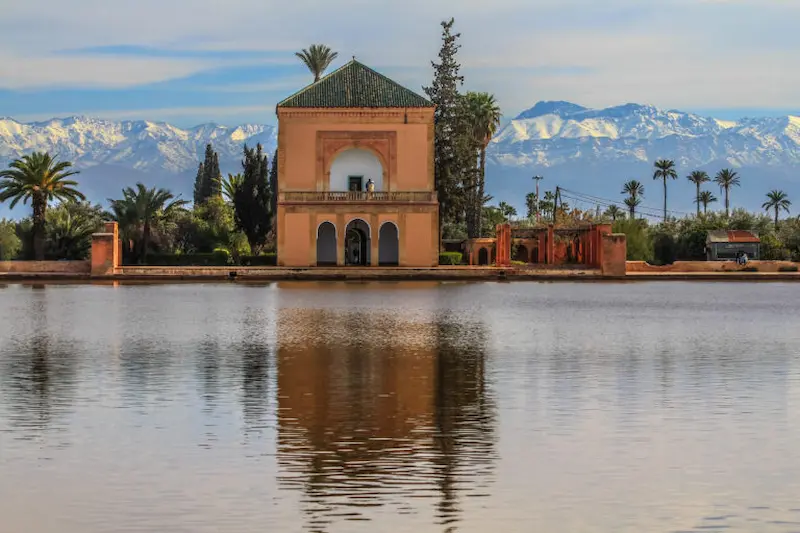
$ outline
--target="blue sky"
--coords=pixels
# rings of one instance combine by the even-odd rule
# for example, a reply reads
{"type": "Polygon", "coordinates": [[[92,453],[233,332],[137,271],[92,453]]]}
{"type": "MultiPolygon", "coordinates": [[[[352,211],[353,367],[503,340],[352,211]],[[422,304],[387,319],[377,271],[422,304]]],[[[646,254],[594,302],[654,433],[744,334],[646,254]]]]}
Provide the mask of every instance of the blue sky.
{"type": "Polygon", "coordinates": [[[341,53],[334,67],[354,56],[417,91],[431,78],[430,60],[438,53],[441,20],[453,16],[462,35],[460,56],[466,78],[466,89],[493,91],[508,118],[540,100],[568,100],[595,108],[633,102],[711,114],[722,118],[793,113],[800,115],[800,69],[793,68],[800,54],[800,32],[795,31],[800,15],[800,0],[461,0],[341,0],[337,1],[207,0],[28,0],[5,3],[0,21],[0,115],[28,121],[78,114],[114,119],[151,119],[187,126],[203,123],[275,122],[274,104],[309,82],[309,74],[293,55],[295,51],[317,41],[325,43],[341,53]]]}

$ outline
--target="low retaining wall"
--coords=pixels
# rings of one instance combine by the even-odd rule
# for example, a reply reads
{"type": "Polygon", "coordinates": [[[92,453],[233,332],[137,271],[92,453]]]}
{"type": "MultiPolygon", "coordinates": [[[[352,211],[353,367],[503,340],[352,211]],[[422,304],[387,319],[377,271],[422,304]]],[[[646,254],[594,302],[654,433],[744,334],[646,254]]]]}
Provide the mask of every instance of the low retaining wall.
{"type": "Polygon", "coordinates": [[[677,261],[673,264],[660,266],[652,265],[643,261],[626,261],[626,273],[702,273],[731,272],[740,271],[744,268],[757,268],[759,272],[779,272],[781,267],[787,267],[798,266],[798,263],[787,261],[749,261],[745,267],[743,267],[734,261],[677,261]]]}
{"type": "Polygon", "coordinates": [[[122,266],[116,271],[115,279],[149,278],[154,279],[226,279],[234,276],[240,279],[281,280],[297,279],[312,280],[382,279],[391,280],[417,279],[436,280],[471,280],[502,278],[510,273],[510,269],[491,267],[431,267],[427,268],[405,267],[362,267],[329,268],[319,267],[296,268],[284,267],[183,267],[161,266],[122,266]]]}
{"type": "Polygon", "coordinates": [[[89,274],[91,270],[91,262],[87,260],[82,261],[0,261],[0,273],[5,273],[24,274],[28,273],[69,274],[89,274]]]}

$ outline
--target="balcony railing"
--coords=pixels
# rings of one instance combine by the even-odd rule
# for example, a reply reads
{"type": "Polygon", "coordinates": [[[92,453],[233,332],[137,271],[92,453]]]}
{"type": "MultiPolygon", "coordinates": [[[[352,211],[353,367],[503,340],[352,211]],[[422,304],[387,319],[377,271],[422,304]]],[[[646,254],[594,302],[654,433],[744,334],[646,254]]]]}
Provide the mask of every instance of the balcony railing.
{"type": "Polygon", "coordinates": [[[343,191],[286,191],[279,194],[279,201],[287,203],[326,203],[330,202],[343,203],[431,203],[438,201],[436,191],[387,191],[365,192],[343,191]]]}

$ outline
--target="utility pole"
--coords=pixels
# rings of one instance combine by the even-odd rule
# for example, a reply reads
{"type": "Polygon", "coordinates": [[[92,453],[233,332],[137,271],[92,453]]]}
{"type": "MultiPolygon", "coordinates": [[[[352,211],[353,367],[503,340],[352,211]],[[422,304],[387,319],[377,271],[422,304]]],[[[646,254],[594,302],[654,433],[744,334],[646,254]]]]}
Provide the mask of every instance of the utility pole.
{"type": "Polygon", "coordinates": [[[537,175],[532,178],[535,182],[535,188],[536,210],[536,218],[537,224],[540,220],[539,193],[539,181],[545,178],[537,175]]]}
{"type": "Polygon", "coordinates": [[[556,218],[558,206],[558,204],[561,199],[560,189],[557,185],[555,192],[553,204],[553,210],[552,219],[554,226],[556,223],[556,218]]]}

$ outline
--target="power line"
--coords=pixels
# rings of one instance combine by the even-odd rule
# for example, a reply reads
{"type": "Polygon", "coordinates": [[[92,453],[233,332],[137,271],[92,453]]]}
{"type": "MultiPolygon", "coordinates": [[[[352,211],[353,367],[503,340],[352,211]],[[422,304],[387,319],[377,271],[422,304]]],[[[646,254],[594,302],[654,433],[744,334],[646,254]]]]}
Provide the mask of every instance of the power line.
{"type": "MultiPolygon", "coordinates": [[[[598,201],[609,202],[616,205],[624,205],[624,202],[609,199],[595,196],[570,190],[561,188],[561,191],[584,197],[589,198],[593,201],[598,201]]],[[[647,210],[662,213],[663,218],[663,209],[649,206],[637,206],[637,210],[647,210]]],[[[678,211],[673,209],[668,209],[666,213],[688,216],[694,213],[678,211]]]]}
{"type": "MultiPolygon", "coordinates": [[[[581,198],[567,194],[562,193],[562,197],[575,201],[588,204],[607,208],[613,206],[620,208],[625,212],[629,211],[629,208],[616,202],[610,201],[588,200],[584,198],[581,198]]],[[[641,210],[637,207],[635,211],[636,214],[655,219],[663,219],[663,214],[658,214],[645,210],[641,210]]]]}

